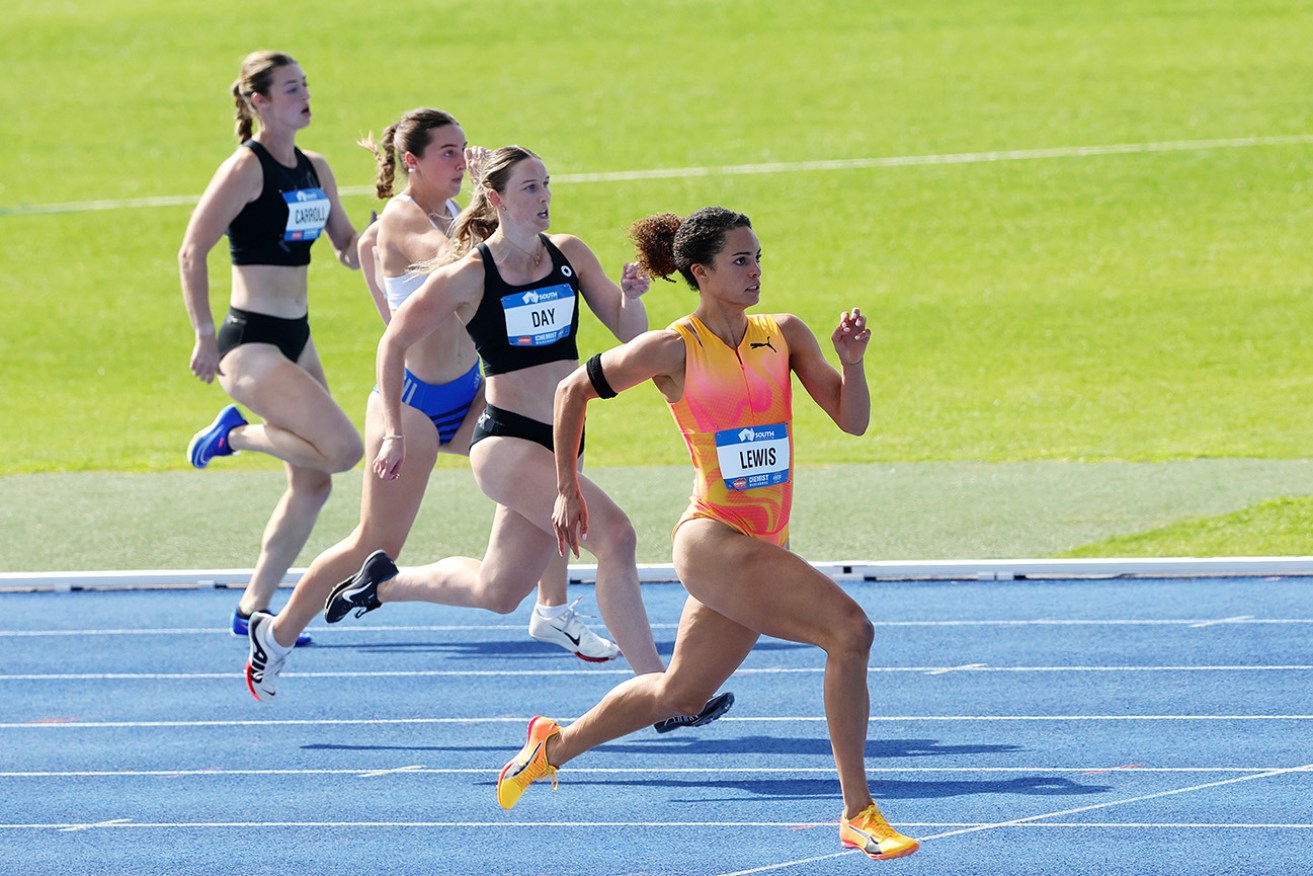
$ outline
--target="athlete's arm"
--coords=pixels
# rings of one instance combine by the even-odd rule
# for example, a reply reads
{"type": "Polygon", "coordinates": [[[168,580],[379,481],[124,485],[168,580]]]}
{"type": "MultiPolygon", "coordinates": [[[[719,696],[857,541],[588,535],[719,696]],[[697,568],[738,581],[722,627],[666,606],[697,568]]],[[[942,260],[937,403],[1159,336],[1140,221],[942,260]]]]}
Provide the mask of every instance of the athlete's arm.
{"type": "Polygon", "coordinates": [[[330,203],[330,212],[325,228],[339,261],[348,268],[359,269],[360,263],[357,252],[358,233],[341,203],[335,178],[326,160],[317,153],[305,152],[314,166],[321,185],[330,203]]]}
{"type": "Polygon", "coordinates": [[[387,479],[398,477],[404,456],[402,436],[401,402],[406,352],[465,304],[475,303],[482,292],[484,280],[483,264],[476,254],[474,258],[468,257],[435,270],[393,316],[379,343],[376,360],[376,378],[383,407],[384,431],[385,438],[372,467],[378,478],[387,479]]]}
{"type": "Polygon", "coordinates": [[[624,263],[619,286],[608,277],[594,253],[583,241],[572,235],[553,235],[552,239],[578,273],[582,295],[595,315],[622,342],[630,341],[648,328],[648,318],[640,297],[648,291],[650,280],[632,263],[624,263]]]}
{"type": "Polygon", "coordinates": [[[583,364],[558,384],[554,400],[553,427],[558,493],[553,513],[553,524],[560,554],[564,557],[567,547],[578,558],[580,539],[587,537],[588,512],[580,489],[576,462],[588,402],[606,392],[617,394],[652,378],[665,396],[672,383],[682,384],[684,369],[684,347],[682,338],[673,330],[647,331],[624,345],[601,353],[596,362],[583,364]]]}
{"type": "Polygon", "coordinates": [[[825,360],[815,336],[802,320],[792,314],[782,314],[776,317],[790,349],[790,366],[808,393],[842,430],[850,434],[862,435],[869,424],[870,412],[869,389],[864,368],[864,356],[871,334],[859,307],[844,313],[830,337],[840,361],[841,370],[837,370],[825,360]]]}
{"type": "Polygon", "coordinates": [[[358,258],[363,277],[372,299],[385,325],[391,321],[391,311],[381,284],[382,280],[378,257],[377,244],[380,223],[374,220],[360,233],[357,243],[358,258]]]}
{"type": "Polygon", "coordinates": [[[182,292],[186,309],[196,337],[189,367],[199,379],[209,384],[220,371],[215,328],[209,296],[207,257],[244,206],[258,197],[263,183],[263,174],[258,158],[250,149],[240,148],[217,169],[190,218],[178,256],[182,292]]]}

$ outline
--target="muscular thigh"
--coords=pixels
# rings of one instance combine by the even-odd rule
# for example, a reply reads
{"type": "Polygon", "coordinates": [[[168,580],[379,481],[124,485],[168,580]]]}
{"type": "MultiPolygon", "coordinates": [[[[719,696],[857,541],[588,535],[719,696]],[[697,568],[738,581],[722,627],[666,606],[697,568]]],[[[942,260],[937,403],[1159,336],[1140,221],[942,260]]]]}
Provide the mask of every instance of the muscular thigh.
{"type": "Polygon", "coordinates": [[[520,600],[532,590],[557,551],[554,539],[512,510],[503,505],[498,505],[480,573],[481,581],[490,591],[513,594],[520,600]]]}
{"type": "Polygon", "coordinates": [[[697,519],[685,522],[675,533],[674,562],[681,581],[696,600],[732,621],[758,633],[792,641],[819,644],[861,609],[854,600],[827,576],[787,549],[741,534],[714,520],[697,519]]]}
{"type": "MultiPolygon", "coordinates": [[[[421,505],[437,455],[438,435],[429,418],[419,411],[403,405],[402,415],[406,457],[403,477],[381,480],[367,463],[362,472],[361,526],[369,543],[400,548],[409,533],[421,505]]],[[[367,407],[365,426],[366,460],[372,460],[378,455],[385,430],[382,413],[382,404],[377,393],[371,393],[367,407]]]]}
{"type": "MultiPolygon", "coordinates": [[[[554,454],[539,445],[524,439],[496,436],[483,439],[471,448],[470,457],[474,475],[482,491],[495,501],[516,512],[548,536],[554,542],[551,517],[557,494],[554,454]]],[[[590,517],[590,529],[604,529],[610,525],[629,521],[623,511],[593,482],[581,474],[580,483],[590,517]]]]}
{"type": "Polygon", "coordinates": [[[667,674],[678,680],[679,688],[694,700],[708,698],[739,667],[759,638],[758,632],[714,610],[690,595],[682,611],[672,656],[667,674]]]}
{"type": "MultiPolygon", "coordinates": [[[[307,437],[331,430],[354,429],[349,419],[332,398],[322,378],[322,370],[317,374],[289,361],[271,344],[247,344],[232,350],[223,360],[224,375],[221,379],[224,388],[233,398],[253,411],[267,423],[307,437]]],[[[318,362],[316,357],[310,364],[317,368],[318,362]]]]}

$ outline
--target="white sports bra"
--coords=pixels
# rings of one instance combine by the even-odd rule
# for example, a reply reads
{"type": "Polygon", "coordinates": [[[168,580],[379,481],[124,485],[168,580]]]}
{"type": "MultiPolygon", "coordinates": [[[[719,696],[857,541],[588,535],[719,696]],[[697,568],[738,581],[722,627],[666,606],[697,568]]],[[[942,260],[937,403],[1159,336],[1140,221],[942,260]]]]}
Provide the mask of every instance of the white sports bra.
{"type": "MultiPolygon", "coordinates": [[[[384,277],[383,281],[385,296],[390,309],[394,312],[406,301],[423,282],[427,278],[427,274],[419,272],[409,272],[398,277],[384,277]]],[[[448,199],[444,206],[452,220],[460,213],[460,207],[454,200],[448,199]]],[[[410,195],[402,193],[393,197],[418,205],[410,195]]],[[[435,229],[441,230],[430,215],[429,220],[435,229]]]]}

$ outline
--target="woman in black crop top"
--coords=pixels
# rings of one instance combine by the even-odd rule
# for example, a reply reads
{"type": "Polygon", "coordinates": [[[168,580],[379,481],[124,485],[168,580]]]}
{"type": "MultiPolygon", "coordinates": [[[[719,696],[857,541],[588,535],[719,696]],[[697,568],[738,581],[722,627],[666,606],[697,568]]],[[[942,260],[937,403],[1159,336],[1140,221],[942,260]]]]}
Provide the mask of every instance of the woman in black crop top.
{"type": "MultiPolygon", "coordinates": [[[[485,559],[448,558],[424,567],[399,571],[381,551],[367,560],[359,573],[339,586],[328,605],[328,618],[337,620],[353,609],[375,609],[381,602],[419,600],[511,611],[528,595],[551,557],[560,554],[550,521],[557,485],[550,436],[555,385],[577,367],[576,337],[580,299],[622,341],[638,336],[648,325],[641,299],[649,280],[633,264],[625,264],[619,286],[608,278],[590,247],[574,235],[549,234],[551,193],[545,164],[531,151],[510,145],[492,152],[477,170],[474,200],[452,226],[453,251],[393,317],[379,346],[377,375],[387,436],[371,466],[375,474],[384,479],[407,477],[401,406],[404,353],[453,313],[465,324],[485,364],[487,401],[470,448],[471,466],[481,489],[498,504],[485,559]]],[[[662,671],[639,590],[635,533],[625,513],[590,480],[581,478],[591,513],[586,547],[597,559],[596,595],[608,630],[637,674],[662,671]]]]}
{"type": "Polygon", "coordinates": [[[264,421],[250,425],[233,404],[225,408],[212,424],[195,435],[187,453],[194,467],[204,468],[212,458],[246,450],[268,454],[286,462],[288,487],[268,523],[254,574],[232,618],[234,633],[244,633],[250,612],[267,607],[274,592],[307,540],[331,485],[331,474],[351,469],[364,452],[354,424],[331,397],[308,325],[307,270],[312,242],[324,233],[344,265],[357,269],[356,232],[340,202],[333,174],[322,156],[296,148],[295,134],[310,123],[309,93],[302,70],[293,58],[281,53],[259,52],[247,56],[232,90],[236,106],[238,150],[219,167],[190,218],[179,256],[183,298],[196,336],[189,367],[199,379],[209,384],[217,377],[226,393],[264,421]],[[207,255],[226,232],[233,258],[231,308],[217,332],[210,305],[207,255]]]}

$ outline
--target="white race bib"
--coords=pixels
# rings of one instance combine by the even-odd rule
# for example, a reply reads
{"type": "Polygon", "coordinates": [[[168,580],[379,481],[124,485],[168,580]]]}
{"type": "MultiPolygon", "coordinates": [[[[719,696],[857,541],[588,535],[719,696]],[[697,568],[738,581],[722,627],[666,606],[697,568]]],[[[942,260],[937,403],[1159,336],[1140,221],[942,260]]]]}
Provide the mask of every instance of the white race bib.
{"type": "Polygon", "coordinates": [[[574,290],[567,283],[504,296],[501,301],[504,312],[508,343],[512,346],[545,346],[556,342],[570,335],[576,301],[574,290]]]}
{"type": "Polygon", "coordinates": [[[283,197],[288,206],[288,219],[283,238],[288,241],[305,241],[317,239],[328,221],[331,203],[321,188],[307,188],[283,193],[283,197]]]}
{"type": "Polygon", "coordinates": [[[727,488],[738,491],[784,483],[789,479],[790,453],[787,423],[761,426],[749,426],[715,432],[716,449],[722,477],[727,488]]]}

